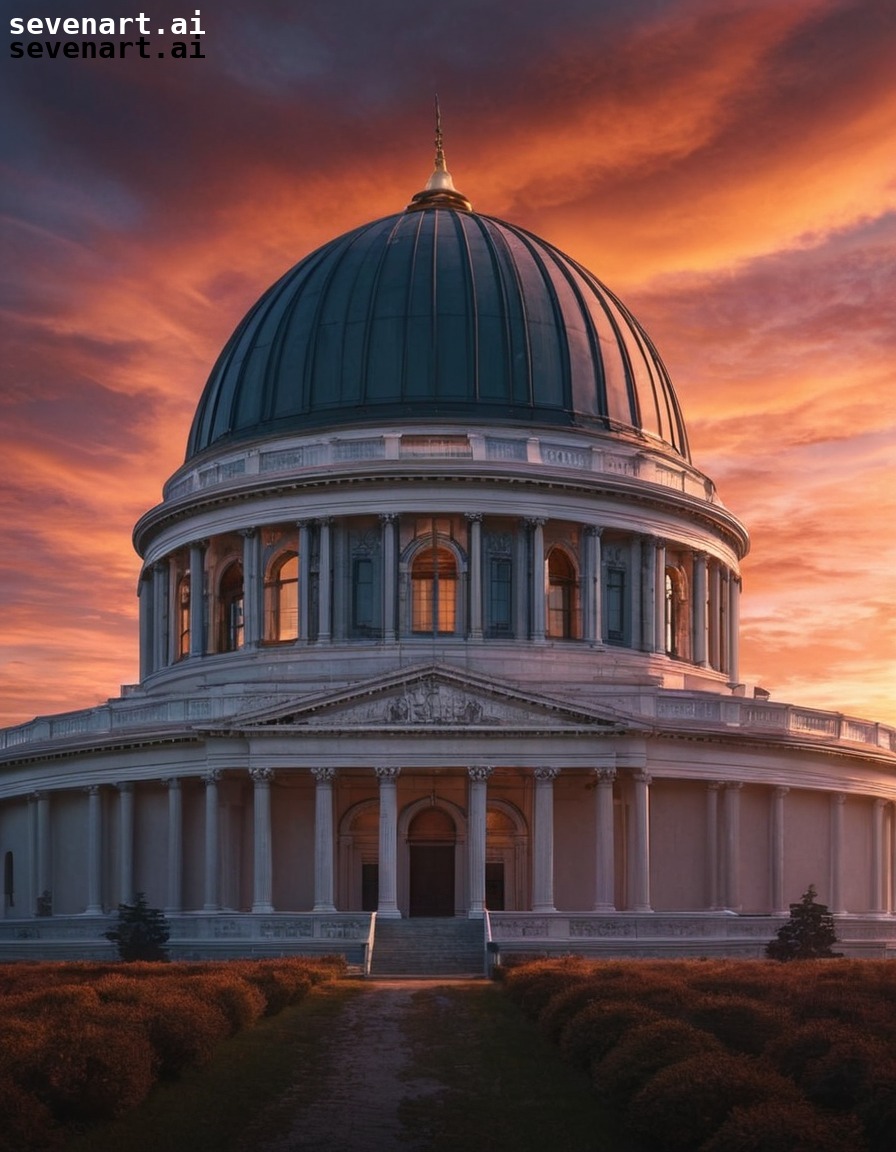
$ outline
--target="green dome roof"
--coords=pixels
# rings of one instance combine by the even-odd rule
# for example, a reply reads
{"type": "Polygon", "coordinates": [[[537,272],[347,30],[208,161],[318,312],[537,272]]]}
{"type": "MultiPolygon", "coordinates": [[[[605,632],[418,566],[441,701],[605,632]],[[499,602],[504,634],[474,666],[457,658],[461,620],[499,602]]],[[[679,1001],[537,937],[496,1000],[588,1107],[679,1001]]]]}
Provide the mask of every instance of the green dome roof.
{"type": "Polygon", "coordinates": [[[407,211],[365,225],[334,239],[301,261],[266,292],[239,325],[215,365],[198,406],[189,439],[187,457],[241,440],[353,425],[405,421],[547,425],[646,435],[689,459],[685,426],[669,376],[648,336],[622,303],[586,269],[545,241],[511,224],[470,211],[468,201],[452,190],[418,195],[407,211]]]}

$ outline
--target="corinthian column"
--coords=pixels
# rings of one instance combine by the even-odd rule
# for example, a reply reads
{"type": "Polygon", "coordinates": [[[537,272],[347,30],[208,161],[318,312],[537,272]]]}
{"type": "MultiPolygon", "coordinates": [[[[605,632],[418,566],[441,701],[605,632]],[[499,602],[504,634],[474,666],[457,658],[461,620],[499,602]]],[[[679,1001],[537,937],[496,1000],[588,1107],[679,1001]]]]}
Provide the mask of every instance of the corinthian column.
{"type": "Polygon", "coordinates": [[[270,913],[274,911],[272,900],[272,843],[270,786],[274,776],[273,770],[269,768],[257,767],[249,770],[254,786],[254,798],[253,807],[254,817],[253,896],[252,913],[270,913]]]}
{"type": "Polygon", "coordinates": [[[181,911],[183,856],[182,829],[182,802],[181,783],[178,778],[167,778],[161,782],[168,788],[168,840],[167,851],[168,855],[166,912],[176,913],[181,911]]]}
{"type": "Polygon", "coordinates": [[[560,770],[554,767],[544,766],[535,769],[534,823],[535,827],[532,912],[554,912],[554,835],[553,790],[554,782],[560,770]]]}
{"type": "Polygon", "coordinates": [[[397,570],[397,561],[395,540],[396,528],[396,516],[390,513],[380,516],[383,532],[382,539],[383,561],[383,634],[386,642],[394,642],[396,638],[397,570]]]}
{"type": "Polygon", "coordinates": [[[203,911],[217,911],[219,907],[218,885],[219,881],[219,814],[218,785],[221,775],[220,770],[213,769],[204,774],[205,794],[204,897],[203,911]]]}
{"type": "Polygon", "coordinates": [[[469,918],[480,918],[484,917],[485,901],[486,823],[487,801],[487,781],[492,772],[492,767],[477,766],[468,768],[469,784],[469,857],[470,879],[470,900],[468,914],[469,918]]]}
{"type": "Polygon", "coordinates": [[[319,521],[319,571],[318,604],[319,609],[318,642],[329,642],[331,637],[331,521],[325,518],[319,521]]]}
{"type": "Polygon", "coordinates": [[[134,866],[134,784],[127,782],[117,784],[119,796],[119,901],[123,903],[130,903],[135,895],[135,890],[133,870],[134,866]]]}
{"type": "Polygon", "coordinates": [[[470,593],[470,639],[482,640],[482,573],[481,540],[482,515],[477,513],[470,513],[465,516],[469,524],[470,538],[469,581],[470,593]]]}
{"type": "Polygon", "coordinates": [[[694,556],[694,562],[693,647],[693,660],[695,664],[706,667],[708,662],[707,623],[707,554],[697,552],[694,556]]]}
{"type": "Polygon", "coordinates": [[[725,835],[724,848],[725,872],[725,907],[731,911],[739,911],[741,907],[740,882],[740,803],[743,784],[739,782],[730,782],[725,785],[724,798],[724,831],[725,835]]]}
{"type": "Polygon", "coordinates": [[[875,913],[882,913],[884,909],[883,887],[884,877],[884,814],[885,800],[877,796],[872,802],[871,853],[871,865],[872,869],[871,882],[871,911],[875,913]]]}
{"type": "Polygon", "coordinates": [[[190,545],[189,554],[190,588],[189,615],[190,639],[190,657],[203,656],[205,649],[205,594],[204,563],[205,549],[204,542],[195,542],[190,545]]]}
{"type": "Polygon", "coordinates": [[[771,870],[772,912],[779,913],[786,912],[784,871],[785,849],[785,799],[790,789],[784,786],[774,787],[772,798],[771,823],[771,870]]]}
{"type": "Polygon", "coordinates": [[[632,776],[634,792],[634,855],[632,875],[633,883],[633,891],[632,910],[647,912],[652,911],[650,899],[650,845],[649,822],[649,787],[652,777],[645,771],[637,771],[632,776]]]}
{"type": "Polygon", "coordinates": [[[399,918],[401,914],[397,904],[397,780],[401,768],[387,766],[374,769],[379,781],[379,895],[377,915],[384,918],[399,918]]]}
{"type": "Polygon", "coordinates": [[[314,875],[314,912],[334,912],[334,837],[333,814],[333,782],[336,776],[336,769],[331,767],[320,767],[310,770],[316,782],[315,790],[314,875]]]}
{"type": "Polygon", "coordinates": [[[86,915],[101,915],[103,911],[101,895],[102,855],[102,799],[99,786],[94,785],[86,789],[88,795],[87,870],[87,881],[88,897],[86,915]]]}
{"type": "Polygon", "coordinates": [[[585,528],[586,560],[584,619],[585,639],[596,646],[602,642],[601,537],[602,528],[595,526],[589,526],[585,528]]]}
{"type": "Polygon", "coordinates": [[[153,610],[152,614],[154,631],[153,642],[153,668],[157,671],[167,665],[169,649],[169,616],[168,612],[169,590],[169,563],[167,559],[162,559],[153,565],[153,610]]]}
{"type": "Polygon", "coordinates": [[[613,792],[616,772],[614,768],[601,767],[594,770],[597,781],[595,790],[596,800],[596,871],[594,911],[615,911],[614,805],[613,792]]]}
{"type": "Polygon", "coordinates": [[[841,915],[846,912],[843,896],[843,837],[844,809],[846,798],[845,793],[831,793],[830,798],[830,912],[841,915]]]}
{"type": "Polygon", "coordinates": [[[705,886],[707,897],[707,909],[712,910],[719,910],[721,906],[719,892],[719,866],[718,829],[719,825],[718,798],[722,784],[717,781],[708,781],[706,787],[706,824],[705,847],[705,886]]]}
{"type": "Polygon", "coordinates": [[[262,592],[263,582],[260,571],[260,550],[261,540],[258,532],[254,527],[240,531],[243,538],[244,615],[243,648],[257,647],[262,637],[262,592]]]}
{"type": "Polygon", "coordinates": [[[545,577],[544,528],[545,519],[536,518],[529,521],[531,528],[531,555],[532,572],[531,595],[532,600],[531,637],[535,642],[545,642],[545,600],[546,596],[545,577]]]}
{"type": "Polygon", "coordinates": [[[144,571],[141,575],[138,586],[139,626],[139,673],[141,682],[147,678],[154,670],[154,633],[153,586],[150,572],[144,571]]]}

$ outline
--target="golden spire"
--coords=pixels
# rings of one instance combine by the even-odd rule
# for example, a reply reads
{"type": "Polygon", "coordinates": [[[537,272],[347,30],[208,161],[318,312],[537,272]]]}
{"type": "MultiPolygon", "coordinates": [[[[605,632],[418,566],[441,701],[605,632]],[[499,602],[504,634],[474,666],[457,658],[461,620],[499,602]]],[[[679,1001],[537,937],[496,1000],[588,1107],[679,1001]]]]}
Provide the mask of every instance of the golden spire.
{"type": "Polygon", "coordinates": [[[424,189],[413,196],[407,210],[414,210],[435,207],[446,207],[466,211],[473,210],[470,201],[455,189],[452,178],[446,167],[444,152],[439,99],[435,95],[435,155],[434,170],[424,189]]]}

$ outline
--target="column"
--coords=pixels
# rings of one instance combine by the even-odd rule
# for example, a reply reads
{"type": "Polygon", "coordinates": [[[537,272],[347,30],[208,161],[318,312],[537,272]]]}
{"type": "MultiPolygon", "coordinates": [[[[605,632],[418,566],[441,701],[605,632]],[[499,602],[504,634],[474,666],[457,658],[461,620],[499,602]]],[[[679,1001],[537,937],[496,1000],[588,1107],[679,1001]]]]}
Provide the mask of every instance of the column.
{"type": "Polygon", "coordinates": [[[740,803],[743,784],[739,782],[730,782],[725,785],[724,796],[724,890],[725,908],[731,911],[739,911],[741,907],[740,884],[740,803]]]}
{"type": "Polygon", "coordinates": [[[154,671],[164,668],[168,662],[168,629],[169,565],[167,560],[161,560],[152,566],[153,592],[153,655],[152,659],[154,671]]]}
{"type": "Polygon", "coordinates": [[[720,671],[728,672],[730,682],[730,630],[729,621],[730,599],[729,574],[727,567],[720,567],[719,578],[720,586],[718,610],[719,660],[718,667],[720,671]]]}
{"type": "Polygon", "coordinates": [[[594,770],[597,782],[595,792],[596,858],[595,898],[594,911],[615,911],[615,862],[614,839],[614,801],[613,796],[616,771],[613,767],[601,767],[594,770]]]}
{"type": "Polygon", "coordinates": [[[553,860],[554,838],[553,790],[554,782],[560,770],[554,767],[544,766],[535,769],[534,828],[533,898],[532,912],[555,912],[553,886],[553,860]]]}
{"type": "Polygon", "coordinates": [[[836,914],[842,914],[846,912],[843,896],[843,847],[844,807],[847,796],[843,793],[831,793],[830,801],[830,912],[836,914]]]}
{"type": "Polygon", "coordinates": [[[637,649],[641,648],[642,640],[642,560],[641,539],[636,536],[631,539],[630,550],[630,587],[629,592],[631,627],[630,643],[632,648],[637,649]]]}
{"type": "Polygon", "coordinates": [[[477,513],[469,513],[465,515],[469,525],[470,541],[469,568],[470,610],[470,638],[474,640],[482,640],[482,609],[483,605],[482,586],[482,565],[481,542],[482,515],[477,513]]]}
{"type": "Polygon", "coordinates": [[[310,527],[308,521],[299,521],[298,526],[299,585],[298,590],[298,642],[307,642],[310,635],[310,600],[311,566],[310,527]]]}
{"type": "Polygon", "coordinates": [[[329,643],[331,636],[330,624],[331,612],[331,522],[327,517],[318,521],[319,527],[319,570],[318,603],[319,614],[318,623],[318,641],[329,643]]]}
{"type": "Polygon", "coordinates": [[[181,783],[178,778],[169,778],[162,781],[168,790],[168,856],[166,912],[176,913],[181,911],[182,891],[183,849],[182,826],[182,802],[181,783]]]}
{"type": "Polygon", "coordinates": [[[336,769],[331,767],[320,767],[310,770],[315,780],[314,873],[314,912],[336,912],[334,900],[334,834],[333,811],[333,782],[336,776],[336,769]]]}
{"type": "Polygon", "coordinates": [[[741,581],[732,571],[729,581],[729,611],[728,616],[729,638],[729,679],[731,683],[737,683],[739,679],[739,620],[741,581]]]}
{"type": "Polygon", "coordinates": [[[134,880],[134,784],[127,782],[117,784],[119,799],[119,902],[130,903],[136,894],[134,880]]]}
{"type": "Polygon", "coordinates": [[[657,538],[654,542],[655,554],[655,582],[654,586],[655,596],[654,623],[654,650],[663,655],[666,651],[666,620],[667,614],[666,591],[666,548],[665,541],[657,538]]]}
{"type": "Polygon", "coordinates": [[[385,918],[399,918],[401,914],[397,904],[397,780],[401,768],[388,766],[375,768],[379,784],[379,894],[377,916],[385,918]]]}
{"type": "Polygon", "coordinates": [[[273,769],[262,767],[250,768],[250,775],[253,781],[254,844],[253,849],[253,900],[251,912],[256,913],[272,913],[274,909],[272,901],[272,839],[270,786],[274,776],[273,769]]]}
{"type": "Polygon", "coordinates": [[[468,768],[469,784],[469,822],[468,835],[470,896],[468,918],[483,918],[485,908],[486,819],[487,805],[487,781],[493,770],[491,767],[477,766],[468,768]]]}
{"type": "Polygon", "coordinates": [[[383,602],[382,613],[384,638],[386,642],[394,642],[396,638],[397,570],[396,533],[396,516],[392,513],[381,515],[383,564],[383,602]]]}
{"type": "Polygon", "coordinates": [[[876,913],[883,913],[884,909],[884,817],[885,799],[876,796],[872,802],[871,851],[871,912],[876,913]]]}
{"type": "Polygon", "coordinates": [[[770,836],[771,852],[771,912],[776,913],[784,913],[789,910],[785,900],[785,883],[784,872],[785,850],[785,800],[790,788],[783,786],[773,788],[772,797],[770,836]]]}
{"type": "Polygon", "coordinates": [[[256,529],[252,527],[241,531],[243,543],[243,648],[256,647],[262,637],[262,596],[263,582],[260,572],[260,537],[256,529]]]}
{"type": "Polygon", "coordinates": [[[649,787],[652,777],[645,771],[637,771],[632,776],[634,791],[634,846],[632,907],[634,911],[648,912],[652,911],[650,900],[650,845],[649,822],[649,787]]]}
{"type": "Polygon", "coordinates": [[[642,543],[643,580],[641,589],[642,595],[642,639],[640,647],[644,650],[651,652],[655,650],[656,615],[656,550],[654,542],[651,538],[645,537],[642,543]]]}
{"type": "Polygon", "coordinates": [[[707,555],[701,552],[695,553],[693,571],[694,577],[693,634],[693,660],[695,664],[706,667],[708,658],[707,631],[707,555]]]}
{"type": "Polygon", "coordinates": [[[221,776],[220,770],[213,769],[206,772],[202,778],[205,786],[204,866],[204,894],[203,911],[218,911],[220,906],[219,889],[220,856],[219,837],[219,805],[218,786],[221,776]]]}
{"type": "Polygon", "coordinates": [[[40,902],[47,896],[52,902],[52,879],[50,808],[49,795],[45,792],[36,792],[35,796],[36,806],[36,886],[35,901],[40,902]]]}
{"type": "Polygon", "coordinates": [[[526,521],[520,520],[514,539],[514,556],[513,563],[514,571],[512,584],[514,603],[514,636],[518,639],[524,639],[530,634],[527,615],[527,589],[531,589],[531,582],[528,578],[528,541],[526,521]]]}
{"type": "Polygon", "coordinates": [[[102,863],[102,799],[99,786],[93,785],[86,789],[88,797],[87,856],[87,915],[102,915],[103,911],[101,893],[102,863]]]}
{"type": "Polygon", "coordinates": [[[720,569],[717,562],[713,562],[710,567],[709,578],[709,606],[708,610],[709,624],[709,661],[712,668],[718,670],[721,666],[720,625],[720,569]]]}
{"type": "Polygon", "coordinates": [[[719,892],[719,849],[718,845],[719,807],[718,802],[719,792],[722,786],[719,781],[709,781],[706,786],[705,886],[707,897],[707,909],[712,910],[719,910],[721,906],[719,892]]]}
{"type": "Polygon", "coordinates": [[[544,518],[536,518],[528,521],[531,528],[531,639],[538,643],[543,643],[545,639],[545,585],[544,518]]]}
{"type": "Polygon", "coordinates": [[[154,670],[153,586],[151,572],[145,570],[141,575],[138,587],[139,621],[139,674],[141,682],[147,678],[154,670]]]}
{"type": "Polygon", "coordinates": [[[602,567],[601,552],[601,528],[589,525],[585,530],[586,552],[586,572],[584,594],[584,626],[585,638],[593,645],[602,644],[602,599],[601,576],[602,567]]]}
{"type": "Polygon", "coordinates": [[[189,554],[190,588],[189,615],[190,639],[190,657],[202,656],[205,651],[205,629],[206,625],[205,614],[205,542],[195,542],[190,545],[189,554]]]}

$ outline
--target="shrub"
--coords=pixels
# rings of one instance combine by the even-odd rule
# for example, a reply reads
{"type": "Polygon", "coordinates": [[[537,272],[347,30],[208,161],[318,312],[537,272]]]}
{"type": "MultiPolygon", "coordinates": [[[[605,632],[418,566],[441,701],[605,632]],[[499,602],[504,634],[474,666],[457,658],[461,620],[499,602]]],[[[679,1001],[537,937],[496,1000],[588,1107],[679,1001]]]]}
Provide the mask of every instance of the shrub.
{"type": "Polygon", "coordinates": [[[766,1058],[779,1072],[791,1078],[798,1084],[802,1083],[808,1067],[827,1055],[837,1040],[850,1040],[854,1032],[838,1022],[815,1020],[798,1026],[774,1039],[765,1051],[766,1058]]]}
{"type": "Polygon", "coordinates": [[[734,1107],[745,1107],[766,1101],[795,1102],[799,1097],[792,1083],[747,1056],[716,1052],[697,1055],[667,1067],[656,1073],[631,1100],[627,1111],[630,1127],[636,1139],[641,1139],[655,1152],[694,1152],[720,1127],[734,1107]]]}
{"type": "Polygon", "coordinates": [[[790,904],[790,918],[778,931],[775,938],[766,946],[766,955],[771,959],[785,961],[835,957],[842,955],[831,950],[837,938],[833,919],[826,905],[817,903],[815,887],[811,884],[798,903],[790,904]]]}
{"type": "Polygon", "coordinates": [[[825,1054],[809,1061],[799,1081],[799,1085],[808,1099],[819,1107],[841,1112],[851,1110],[860,1104],[867,1094],[869,1080],[874,1069],[885,1063],[889,1055],[886,1045],[872,1037],[854,1034],[836,1039],[825,1054]]]}
{"type": "Polygon", "coordinates": [[[771,1100],[744,1107],[735,1107],[714,1134],[700,1147],[700,1152],[846,1152],[861,1152],[866,1147],[860,1126],[854,1117],[834,1118],[823,1116],[805,1102],[771,1100]]]}
{"type": "Polygon", "coordinates": [[[600,1059],[618,1043],[620,1039],[630,1028],[659,1019],[657,1014],[647,1007],[632,1000],[613,1000],[589,1004],[570,1019],[563,1030],[560,1039],[560,1049],[563,1056],[571,1063],[586,1068],[590,1067],[593,1061],[600,1059]]]}
{"type": "Polygon", "coordinates": [[[893,1142],[893,1134],[896,1130],[896,1060],[890,1058],[883,1065],[872,1072],[867,1085],[864,1099],[857,1109],[857,1113],[862,1123],[870,1152],[890,1152],[893,1142]]]}
{"type": "Polygon", "coordinates": [[[217,1045],[230,1034],[230,1025],[224,1013],[214,1005],[184,991],[168,990],[162,987],[153,998],[151,1008],[144,1012],[144,1023],[158,1062],[159,1074],[162,1078],[177,1079],[187,1068],[204,1064],[212,1055],[217,1045]]]}
{"type": "Polygon", "coordinates": [[[9,1077],[0,1073],[0,1152],[55,1152],[63,1147],[63,1133],[53,1119],[48,1108],[36,1096],[9,1077]]]}
{"type": "Polygon", "coordinates": [[[661,1019],[632,1028],[622,1035],[616,1045],[599,1061],[592,1065],[593,1084],[596,1093],[623,1105],[654,1075],[664,1067],[702,1053],[721,1052],[722,1046],[714,1036],[683,1021],[661,1019]]]}
{"type": "Polygon", "coordinates": [[[561,990],[580,984],[595,975],[595,966],[577,957],[568,957],[563,959],[537,961],[507,971],[504,986],[526,1015],[536,1018],[551,998],[561,990]]]}
{"type": "Polygon", "coordinates": [[[781,1031],[784,1025],[784,1014],[779,1010],[739,995],[715,995],[707,994],[694,997],[684,1014],[688,1022],[713,1034],[730,1050],[757,1056],[781,1031]]]}
{"type": "Polygon", "coordinates": [[[237,975],[225,971],[214,974],[200,975],[192,978],[189,985],[190,992],[215,1004],[226,1016],[232,1034],[251,1027],[265,1012],[266,1002],[264,995],[258,987],[237,975]]]}
{"type": "Polygon", "coordinates": [[[165,947],[170,935],[169,925],[163,913],[158,909],[149,907],[143,893],[137,893],[133,904],[119,903],[117,926],[104,933],[105,938],[116,944],[120,959],[124,961],[163,961],[169,959],[165,947]]]}

